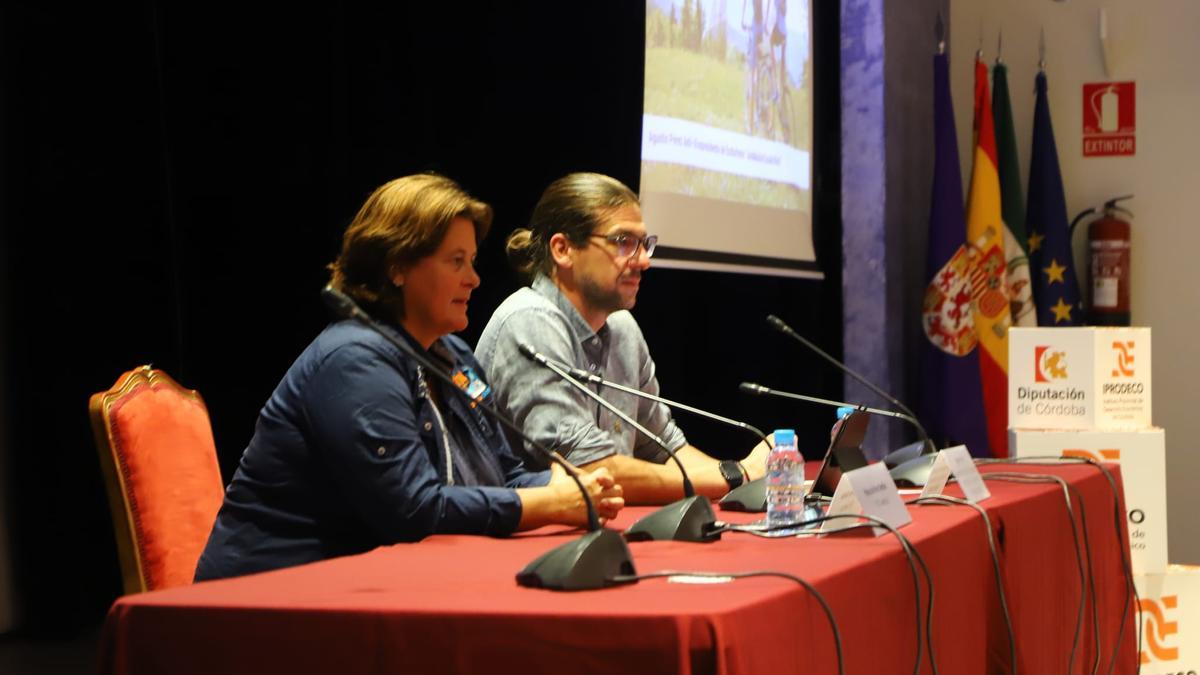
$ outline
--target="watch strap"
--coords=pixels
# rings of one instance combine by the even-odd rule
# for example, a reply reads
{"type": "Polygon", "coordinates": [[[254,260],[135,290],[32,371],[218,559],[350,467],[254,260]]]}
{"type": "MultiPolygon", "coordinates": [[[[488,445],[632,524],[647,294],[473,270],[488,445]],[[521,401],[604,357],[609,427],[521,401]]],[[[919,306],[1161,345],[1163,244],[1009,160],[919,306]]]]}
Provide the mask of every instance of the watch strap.
{"type": "Polygon", "coordinates": [[[741,486],[745,480],[745,475],[742,468],[738,462],[734,460],[723,460],[719,462],[720,471],[723,477],[729,485],[731,490],[741,486]]]}

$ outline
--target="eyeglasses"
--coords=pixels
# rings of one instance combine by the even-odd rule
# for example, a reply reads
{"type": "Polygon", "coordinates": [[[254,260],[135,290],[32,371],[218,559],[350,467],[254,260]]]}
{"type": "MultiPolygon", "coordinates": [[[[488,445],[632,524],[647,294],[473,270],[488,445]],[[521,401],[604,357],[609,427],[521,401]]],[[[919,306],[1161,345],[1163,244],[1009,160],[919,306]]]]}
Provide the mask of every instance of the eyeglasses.
{"type": "Polygon", "coordinates": [[[617,233],[608,235],[598,234],[592,234],[589,238],[603,238],[614,246],[619,257],[630,257],[636,255],[640,247],[645,250],[647,258],[652,256],[657,244],[658,239],[657,235],[649,235],[643,238],[639,238],[629,233],[617,233]]]}

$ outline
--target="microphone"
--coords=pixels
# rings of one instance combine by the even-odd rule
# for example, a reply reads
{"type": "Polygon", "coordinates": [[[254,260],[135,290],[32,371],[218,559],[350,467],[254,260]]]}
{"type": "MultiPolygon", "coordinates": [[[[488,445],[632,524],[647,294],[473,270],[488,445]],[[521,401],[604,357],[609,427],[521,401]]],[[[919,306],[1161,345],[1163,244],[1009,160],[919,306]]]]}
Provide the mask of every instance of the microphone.
{"type": "Polygon", "coordinates": [[[484,401],[470,396],[439,366],[379,324],[347,295],[328,284],[321,292],[322,298],[336,316],[358,321],[383,337],[412,360],[507,429],[513,432],[550,461],[560,465],[578,486],[587,507],[589,531],[578,539],[559,546],[538,557],[515,576],[519,585],[556,590],[589,590],[615,585],[614,576],[636,574],[628,548],[623,538],[612,530],[602,527],[592,499],[580,480],[577,469],[555,452],[551,451],[527,436],[510,420],[484,401]]]}
{"type": "Polygon", "coordinates": [[[768,315],[766,319],[768,324],[780,332],[796,340],[846,374],[850,376],[876,394],[904,412],[908,417],[901,417],[914,425],[921,440],[919,452],[914,452],[911,447],[902,448],[886,455],[882,461],[894,470],[904,466],[904,471],[900,471],[898,480],[908,483],[923,485],[933,462],[932,453],[936,452],[937,448],[917,418],[914,412],[898,399],[877,386],[842,362],[832,356],[793,329],[786,323],[775,315],[768,315]]]}
{"type": "MultiPolygon", "coordinates": [[[[768,444],[768,448],[773,446],[772,437],[750,424],[729,418],[685,404],[674,401],[605,379],[586,370],[555,361],[557,365],[577,380],[607,387],[656,402],[746,430],[768,444]]],[[[719,500],[721,508],[727,510],[753,512],[766,512],[765,476],[744,483],[729,492],[719,500]]],[[[550,361],[550,359],[530,349],[533,359],[550,361]]],[[[528,348],[528,345],[522,344],[518,348],[528,348]]]]}
{"type": "Polygon", "coordinates": [[[681,471],[683,482],[684,498],[667,505],[634,523],[625,533],[625,538],[630,541],[655,540],[672,540],[698,542],[711,542],[720,538],[720,531],[715,528],[715,515],[707,498],[696,495],[686,470],[674,451],[668,447],[662,439],[631,418],[611,403],[589,389],[555,361],[541,354],[528,344],[523,342],[518,344],[519,351],[527,358],[552,371],[570,385],[597,402],[635,429],[649,438],[666,451],[681,471]]]}
{"type": "Polygon", "coordinates": [[[739,390],[748,393],[758,395],[769,395],[795,399],[841,408],[852,408],[863,412],[901,419],[909,422],[915,425],[924,442],[929,440],[923,429],[912,415],[889,410],[874,408],[862,405],[782,391],[772,389],[756,383],[742,382],[739,386],[739,390]]]}
{"type": "Polygon", "coordinates": [[[843,372],[849,375],[875,393],[904,412],[906,416],[901,418],[910,421],[917,429],[922,440],[928,442],[932,448],[933,444],[914,412],[903,403],[874,384],[842,362],[838,360],[798,333],[787,324],[774,315],[767,315],[767,322],[778,331],[795,339],[826,360],[843,372]]]}
{"type": "MultiPolygon", "coordinates": [[[[838,408],[849,407],[862,412],[905,420],[914,425],[921,437],[920,447],[925,448],[933,447],[933,443],[915,417],[909,414],[850,403],[772,389],[756,383],[744,382],[739,385],[739,391],[756,395],[767,395],[811,402],[838,408]]],[[[922,452],[914,454],[912,447],[908,446],[889,454],[884,461],[897,484],[912,485],[923,485],[932,465],[933,454],[922,452]],[[888,463],[888,457],[894,458],[895,464],[888,463]]]]}
{"type": "MultiPolygon", "coordinates": [[[[752,425],[668,399],[634,388],[610,381],[583,369],[572,367],[555,361],[556,365],[561,366],[573,379],[611,388],[642,398],[661,403],[670,407],[686,411],[733,426],[743,429],[752,433],[760,440],[766,441],[770,446],[772,437],[752,425]]],[[[542,355],[537,353],[537,357],[552,360],[542,355]]]]}

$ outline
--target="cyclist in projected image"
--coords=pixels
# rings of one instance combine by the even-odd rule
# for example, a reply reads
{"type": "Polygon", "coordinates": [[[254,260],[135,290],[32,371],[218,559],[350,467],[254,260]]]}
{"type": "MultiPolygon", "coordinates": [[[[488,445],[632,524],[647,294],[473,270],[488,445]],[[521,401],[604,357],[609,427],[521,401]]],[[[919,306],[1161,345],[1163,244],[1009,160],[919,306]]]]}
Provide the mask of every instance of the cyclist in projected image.
{"type": "Polygon", "coordinates": [[[787,0],[745,0],[743,7],[743,28],[748,30],[746,109],[747,126],[750,134],[791,142],[791,114],[786,81],[787,0]],[[767,45],[763,45],[763,34],[769,24],[770,30],[767,45]],[[751,8],[751,22],[746,25],[746,15],[751,8]]]}
{"type": "MultiPolygon", "coordinates": [[[[621,485],[627,503],[664,504],[681,498],[683,476],[660,447],[550,371],[522,356],[517,346],[524,342],[552,359],[589,371],[611,381],[656,395],[659,391],[653,360],[637,322],[630,313],[658,238],[647,233],[637,196],[618,180],[595,173],[576,173],[557,180],[546,189],[532,215],[529,229],[518,229],[507,239],[508,256],[517,269],[532,279],[532,287],[520,289],[501,304],[482,333],[475,353],[491,376],[497,405],[511,414],[527,435],[558,450],[582,469],[607,468],[621,485]]],[[[665,405],[603,387],[597,392],[634,420],[662,438],[684,464],[697,493],[714,498],[765,473],[767,446],[762,442],[744,461],[718,461],[689,444],[665,405]]]]}

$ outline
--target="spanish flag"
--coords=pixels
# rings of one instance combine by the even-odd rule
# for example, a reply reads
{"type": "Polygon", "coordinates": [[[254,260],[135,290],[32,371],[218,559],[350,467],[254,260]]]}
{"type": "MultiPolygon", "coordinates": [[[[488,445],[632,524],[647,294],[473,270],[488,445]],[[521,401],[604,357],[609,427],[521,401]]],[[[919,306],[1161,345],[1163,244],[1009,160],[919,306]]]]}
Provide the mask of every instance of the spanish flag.
{"type": "Polygon", "coordinates": [[[1005,249],[1006,228],[1001,215],[1001,197],[992,111],[989,98],[987,66],[977,58],[975,66],[975,88],[974,111],[975,150],[967,208],[967,246],[973,261],[972,293],[975,298],[974,313],[980,348],[979,363],[989,444],[994,457],[1007,457],[1007,383],[1008,329],[1012,323],[1007,278],[1007,260],[1005,249]]]}

